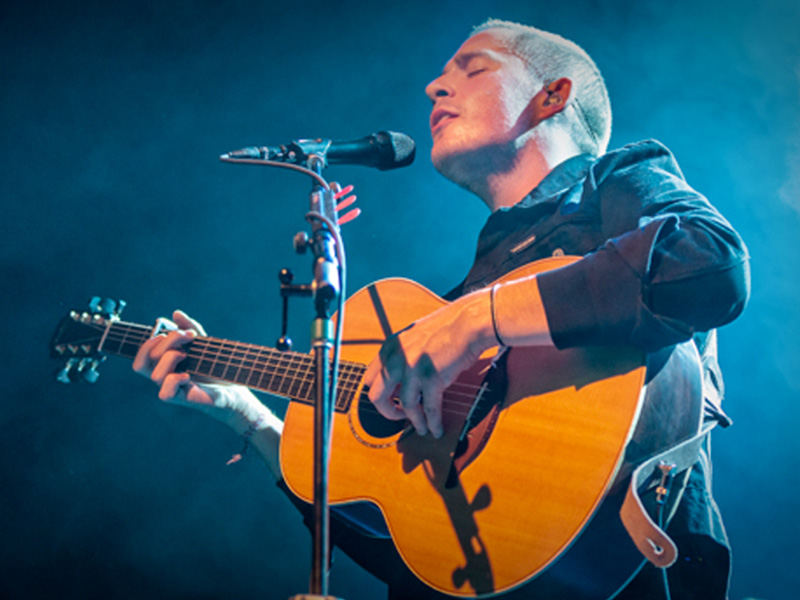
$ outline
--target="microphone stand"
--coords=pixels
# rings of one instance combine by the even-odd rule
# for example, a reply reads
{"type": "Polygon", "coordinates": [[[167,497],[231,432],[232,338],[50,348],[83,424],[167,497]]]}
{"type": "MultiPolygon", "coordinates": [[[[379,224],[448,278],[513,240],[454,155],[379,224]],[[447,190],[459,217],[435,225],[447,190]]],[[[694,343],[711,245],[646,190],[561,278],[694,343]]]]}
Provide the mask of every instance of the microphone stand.
{"type": "Polygon", "coordinates": [[[308,245],[312,250],[314,260],[312,290],[316,313],[312,326],[311,339],[315,364],[315,399],[313,452],[314,474],[314,523],[310,593],[293,596],[290,600],[341,600],[328,595],[328,568],[330,564],[330,517],[328,494],[331,425],[338,367],[338,352],[332,352],[339,337],[343,319],[342,291],[344,283],[340,274],[344,267],[344,252],[338,230],[334,192],[320,173],[326,165],[325,154],[330,143],[319,148],[320,152],[306,154],[306,167],[262,158],[257,152],[239,156],[233,152],[219,157],[224,162],[279,167],[295,170],[310,176],[314,182],[310,196],[310,211],[306,216],[312,226],[312,235],[308,245]],[[335,328],[332,317],[338,304],[339,319],[335,328]]]}
{"type": "MultiPolygon", "coordinates": [[[[328,597],[328,567],[330,563],[330,514],[328,500],[330,445],[333,400],[332,396],[330,359],[335,337],[332,317],[339,298],[342,283],[339,276],[339,262],[336,255],[335,238],[329,224],[335,224],[337,217],[333,191],[315,181],[310,196],[310,212],[322,215],[325,219],[313,218],[310,245],[314,259],[312,286],[316,316],[312,323],[311,340],[315,362],[315,405],[313,450],[314,454],[314,528],[310,585],[311,597],[328,597]]],[[[309,169],[319,175],[324,165],[324,159],[313,153],[307,163],[309,169]]],[[[310,596],[302,596],[294,600],[306,599],[310,596]]]]}

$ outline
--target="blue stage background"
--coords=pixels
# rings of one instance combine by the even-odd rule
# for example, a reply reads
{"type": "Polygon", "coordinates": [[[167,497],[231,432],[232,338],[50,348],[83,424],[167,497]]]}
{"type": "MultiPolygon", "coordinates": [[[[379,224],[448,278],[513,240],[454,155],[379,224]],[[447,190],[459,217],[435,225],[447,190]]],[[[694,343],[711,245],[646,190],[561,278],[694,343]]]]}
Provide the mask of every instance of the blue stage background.
{"type": "MultiPolygon", "coordinates": [[[[179,306],[199,318],[213,335],[272,346],[280,329],[277,271],[286,265],[306,279],[309,259],[292,254],[291,237],[305,227],[308,181],[293,173],[221,164],[217,155],[241,146],[285,143],[300,137],[354,138],[384,129],[408,132],[418,143],[418,160],[408,169],[382,173],[359,167],[331,167],[328,178],[355,185],[363,215],[345,228],[351,291],[384,276],[406,276],[442,293],[458,282],[472,259],[475,237],[487,213],[480,202],[438,176],[429,163],[428,101],[422,93],[473,26],[490,16],[526,22],[571,37],[594,56],[608,80],[615,112],[613,147],[652,136],[674,150],[689,181],[712,200],[744,235],[752,254],[753,296],[745,315],[719,334],[732,428],[714,433],[715,488],[734,548],[733,600],[797,598],[798,579],[798,392],[800,388],[798,295],[800,184],[800,10],[798,2],[574,0],[555,4],[517,1],[279,2],[6,0],[0,9],[0,157],[4,392],[0,412],[0,596],[7,598],[284,598],[307,591],[309,538],[300,520],[254,456],[227,468],[224,462],[242,445],[238,436],[198,413],[160,403],[151,383],[133,374],[125,360],[108,360],[98,384],[65,386],[54,381],[46,346],[58,318],[95,294],[127,299],[126,319],[147,323],[179,306]]],[[[384,587],[339,555],[332,574],[331,592],[349,600],[383,598],[384,587]]],[[[307,349],[310,304],[298,299],[290,318],[297,349],[307,349]]],[[[279,413],[286,403],[265,399],[279,413]]]]}

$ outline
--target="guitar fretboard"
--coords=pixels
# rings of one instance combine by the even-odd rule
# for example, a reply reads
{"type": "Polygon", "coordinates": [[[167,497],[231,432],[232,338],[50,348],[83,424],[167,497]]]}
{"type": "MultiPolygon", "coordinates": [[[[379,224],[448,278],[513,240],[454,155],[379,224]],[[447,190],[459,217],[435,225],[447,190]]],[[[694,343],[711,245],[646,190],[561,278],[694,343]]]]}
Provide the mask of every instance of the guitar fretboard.
{"type": "MultiPolygon", "coordinates": [[[[314,402],[315,392],[314,359],[311,355],[295,352],[284,352],[271,348],[210,337],[199,336],[183,349],[188,355],[181,365],[182,371],[244,386],[310,404],[314,402]]],[[[140,347],[152,335],[152,327],[118,321],[110,325],[102,343],[102,350],[107,353],[133,358],[140,347]]],[[[366,368],[364,364],[342,361],[339,365],[335,411],[347,411],[353,399],[366,368]]]]}

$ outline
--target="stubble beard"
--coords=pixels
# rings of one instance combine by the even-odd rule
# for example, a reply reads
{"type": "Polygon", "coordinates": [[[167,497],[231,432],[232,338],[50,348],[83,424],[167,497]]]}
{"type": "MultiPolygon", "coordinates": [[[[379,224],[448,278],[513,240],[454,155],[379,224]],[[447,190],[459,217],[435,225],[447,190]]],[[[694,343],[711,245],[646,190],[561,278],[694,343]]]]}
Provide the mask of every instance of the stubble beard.
{"type": "Polygon", "coordinates": [[[496,144],[472,149],[456,150],[449,151],[445,150],[438,152],[434,149],[431,155],[433,165],[440,174],[457,185],[482,197],[484,191],[488,186],[488,181],[493,177],[511,171],[514,166],[517,153],[514,142],[506,144],[496,144]]]}

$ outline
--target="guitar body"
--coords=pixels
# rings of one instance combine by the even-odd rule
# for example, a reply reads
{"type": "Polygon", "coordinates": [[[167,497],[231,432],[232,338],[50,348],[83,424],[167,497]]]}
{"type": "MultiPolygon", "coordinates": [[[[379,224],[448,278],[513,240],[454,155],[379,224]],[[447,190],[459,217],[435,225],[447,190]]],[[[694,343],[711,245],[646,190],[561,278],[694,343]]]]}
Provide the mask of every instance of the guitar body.
{"type": "MultiPolygon", "coordinates": [[[[452,596],[483,597],[511,590],[543,574],[571,548],[598,511],[624,464],[623,457],[639,416],[645,372],[643,353],[629,348],[592,348],[563,351],[547,348],[515,348],[506,355],[507,387],[478,425],[471,426],[469,459],[453,460],[472,400],[468,400],[464,410],[448,410],[448,394],[445,398],[445,436],[439,440],[418,436],[409,428],[375,426],[369,403],[354,401],[346,412],[335,411],[330,467],[330,503],[335,504],[368,501],[380,506],[397,549],[410,570],[430,587],[452,596]]],[[[388,336],[447,303],[414,281],[384,280],[361,290],[347,301],[341,360],[368,364],[388,336]]],[[[288,409],[281,447],[281,464],[287,485],[299,498],[313,502],[313,408],[293,402],[288,409]]],[[[491,351],[447,390],[453,402],[471,394],[477,398],[495,357],[491,351]]],[[[511,279],[563,265],[573,259],[554,259],[535,263],[506,276],[511,279]]],[[[641,556],[633,552],[619,579],[604,594],[611,595],[641,564],[641,556]]],[[[697,412],[687,418],[695,424],[675,428],[676,437],[688,436],[697,426],[697,412]]],[[[550,578],[543,578],[548,589],[564,590],[550,578]]],[[[605,551],[600,547],[587,549],[589,554],[605,551]]]]}

